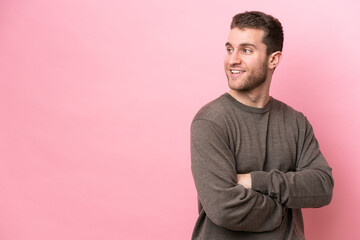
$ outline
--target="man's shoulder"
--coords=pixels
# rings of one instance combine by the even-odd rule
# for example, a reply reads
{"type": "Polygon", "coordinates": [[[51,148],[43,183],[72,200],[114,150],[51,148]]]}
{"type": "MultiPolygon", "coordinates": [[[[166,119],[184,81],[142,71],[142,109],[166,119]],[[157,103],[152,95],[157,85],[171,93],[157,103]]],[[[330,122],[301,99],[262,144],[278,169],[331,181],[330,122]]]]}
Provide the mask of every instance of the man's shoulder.
{"type": "Polygon", "coordinates": [[[306,119],[305,115],[300,111],[291,106],[284,102],[273,98],[273,107],[272,109],[276,112],[280,112],[285,116],[291,117],[296,119],[302,121],[306,119]]]}
{"type": "Polygon", "coordinates": [[[196,114],[193,121],[198,120],[206,120],[213,121],[217,122],[218,120],[226,115],[228,111],[228,109],[231,104],[227,96],[227,93],[226,93],[206,104],[202,107],[200,109],[196,114]]]}

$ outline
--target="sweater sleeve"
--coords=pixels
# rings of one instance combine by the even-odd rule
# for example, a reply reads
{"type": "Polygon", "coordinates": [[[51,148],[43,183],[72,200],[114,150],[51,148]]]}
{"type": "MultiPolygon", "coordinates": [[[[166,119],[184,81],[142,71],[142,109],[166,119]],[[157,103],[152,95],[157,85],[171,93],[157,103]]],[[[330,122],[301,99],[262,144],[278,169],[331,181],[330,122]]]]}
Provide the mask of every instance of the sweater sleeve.
{"type": "Polygon", "coordinates": [[[217,225],[225,228],[237,231],[243,231],[260,232],[273,230],[281,224],[283,215],[286,210],[278,201],[264,194],[251,190],[246,189],[242,186],[237,184],[237,180],[236,163],[228,143],[227,135],[223,129],[215,123],[208,120],[197,119],[193,121],[191,128],[191,163],[192,171],[199,199],[208,218],[217,225]]]}
{"type": "Polygon", "coordinates": [[[305,117],[304,126],[300,130],[298,145],[297,149],[298,153],[296,170],[292,172],[282,172],[278,170],[273,170],[269,172],[261,171],[257,171],[251,172],[252,184],[252,189],[268,195],[272,197],[289,208],[298,208],[321,207],[331,203],[333,188],[334,184],[332,176],[332,170],[320,151],[319,146],[310,123],[309,123],[305,117]]]}

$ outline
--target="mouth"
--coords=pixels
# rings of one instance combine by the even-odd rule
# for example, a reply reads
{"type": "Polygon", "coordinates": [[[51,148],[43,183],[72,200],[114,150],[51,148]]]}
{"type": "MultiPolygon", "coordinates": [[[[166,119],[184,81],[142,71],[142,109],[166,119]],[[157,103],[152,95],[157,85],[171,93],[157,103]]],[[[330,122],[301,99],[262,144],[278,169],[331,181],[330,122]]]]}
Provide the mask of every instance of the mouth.
{"type": "Polygon", "coordinates": [[[234,76],[238,76],[244,73],[246,71],[242,70],[231,69],[229,70],[230,74],[230,75],[234,76]]]}

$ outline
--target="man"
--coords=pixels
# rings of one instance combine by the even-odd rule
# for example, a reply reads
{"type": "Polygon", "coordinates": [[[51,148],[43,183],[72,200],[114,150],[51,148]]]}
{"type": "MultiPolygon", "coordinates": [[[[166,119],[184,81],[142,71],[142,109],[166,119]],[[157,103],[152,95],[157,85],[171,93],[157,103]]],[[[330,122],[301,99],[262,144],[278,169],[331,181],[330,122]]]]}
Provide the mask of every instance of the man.
{"type": "Polygon", "coordinates": [[[191,125],[191,149],[192,171],[198,195],[199,216],[194,229],[192,239],[217,240],[245,239],[260,240],[305,239],[301,208],[320,207],[329,204],[332,198],[333,180],[330,168],[320,151],[311,126],[306,117],[285,104],[269,96],[270,83],[275,69],[279,64],[282,56],[283,34],[281,23],[273,17],[260,12],[246,12],[234,16],[226,47],[226,54],[224,65],[230,91],[204,106],[196,115],[191,125]]]}

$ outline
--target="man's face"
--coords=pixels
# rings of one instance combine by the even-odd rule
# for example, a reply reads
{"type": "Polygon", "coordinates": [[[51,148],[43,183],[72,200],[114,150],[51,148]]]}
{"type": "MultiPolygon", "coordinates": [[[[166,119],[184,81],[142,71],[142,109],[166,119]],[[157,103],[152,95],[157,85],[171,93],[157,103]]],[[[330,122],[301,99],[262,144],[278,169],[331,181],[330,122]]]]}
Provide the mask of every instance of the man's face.
{"type": "Polygon", "coordinates": [[[268,75],[268,58],[266,52],[266,46],[263,41],[264,30],[246,28],[242,29],[234,28],[230,32],[226,46],[227,55],[226,55],[224,63],[225,72],[228,79],[228,84],[230,89],[238,91],[250,91],[258,87],[264,83],[268,75]]]}

